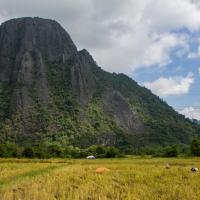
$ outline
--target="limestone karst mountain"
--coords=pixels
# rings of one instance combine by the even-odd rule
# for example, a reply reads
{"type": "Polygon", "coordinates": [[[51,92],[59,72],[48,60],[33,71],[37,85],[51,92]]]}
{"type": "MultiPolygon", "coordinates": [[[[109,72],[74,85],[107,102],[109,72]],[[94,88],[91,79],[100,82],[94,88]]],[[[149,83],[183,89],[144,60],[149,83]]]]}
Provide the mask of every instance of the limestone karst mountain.
{"type": "Polygon", "coordinates": [[[192,137],[199,134],[199,126],[186,119],[181,115],[176,112],[164,102],[145,88],[138,85],[135,81],[123,74],[109,73],[101,69],[93,59],[87,50],[78,51],[70,36],[56,21],[39,18],[28,18],[13,19],[3,23],[0,27],[0,142],[11,141],[21,144],[33,143],[39,141],[56,141],[60,143],[72,144],[76,146],[88,146],[93,144],[114,145],[124,149],[156,144],[161,145],[166,145],[172,143],[178,143],[187,144],[192,137]]]}

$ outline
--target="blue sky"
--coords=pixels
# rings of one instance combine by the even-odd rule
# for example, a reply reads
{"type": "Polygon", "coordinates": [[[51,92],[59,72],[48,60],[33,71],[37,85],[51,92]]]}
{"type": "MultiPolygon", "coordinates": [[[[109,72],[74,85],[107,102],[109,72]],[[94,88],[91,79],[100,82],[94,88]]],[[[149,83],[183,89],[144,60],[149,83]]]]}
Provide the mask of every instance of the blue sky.
{"type": "Polygon", "coordinates": [[[6,0],[0,0],[0,23],[11,18],[29,16],[36,16],[53,19],[57,20],[68,32],[79,49],[87,49],[102,68],[110,72],[124,73],[136,80],[140,84],[150,89],[154,93],[187,117],[200,119],[200,75],[199,71],[200,67],[200,0],[128,0],[124,1],[120,0],[46,0],[14,0],[10,1],[6,0]]]}
{"type": "Polygon", "coordinates": [[[189,85],[188,91],[181,94],[166,95],[162,95],[157,92],[155,88],[153,91],[154,93],[159,95],[163,99],[170,105],[174,107],[178,111],[186,115],[191,118],[195,118],[200,119],[199,115],[200,111],[200,55],[198,51],[199,45],[200,32],[198,31],[194,33],[187,31],[180,30],[178,33],[187,34],[188,38],[188,43],[189,47],[183,54],[179,55],[178,52],[184,49],[180,48],[175,48],[171,50],[170,55],[171,60],[170,63],[160,67],[158,65],[154,65],[149,68],[143,68],[139,69],[132,73],[131,77],[139,83],[139,84],[144,86],[147,81],[151,83],[157,80],[161,77],[163,77],[167,79],[177,77],[184,78],[188,77],[188,74],[191,74],[192,81],[189,85]]]}
{"type": "Polygon", "coordinates": [[[137,70],[131,77],[135,80],[141,85],[145,85],[143,84],[148,81],[152,82],[158,79],[162,76],[167,78],[170,77],[179,76],[186,77],[188,73],[193,73],[193,77],[194,81],[190,86],[190,88],[188,92],[184,94],[180,95],[161,96],[161,98],[168,102],[171,105],[178,110],[180,110],[183,108],[192,106],[196,106],[200,105],[200,82],[199,65],[198,65],[200,60],[198,59],[188,61],[184,59],[181,61],[177,61],[177,59],[174,59],[170,65],[168,65],[165,69],[161,69],[159,70],[156,68],[152,69],[145,69],[137,70]]]}
{"type": "Polygon", "coordinates": [[[158,79],[162,76],[167,78],[176,76],[187,77],[188,74],[191,73],[193,74],[193,82],[190,86],[190,88],[187,93],[181,95],[177,95],[161,96],[164,100],[166,100],[169,104],[179,108],[182,107],[194,106],[200,104],[200,74],[199,70],[200,66],[200,58],[190,59],[184,56],[180,58],[178,58],[174,56],[172,59],[171,63],[160,69],[156,66],[151,68],[145,69],[140,69],[134,72],[131,76],[132,78],[142,85],[146,82],[152,82],[158,79]]]}

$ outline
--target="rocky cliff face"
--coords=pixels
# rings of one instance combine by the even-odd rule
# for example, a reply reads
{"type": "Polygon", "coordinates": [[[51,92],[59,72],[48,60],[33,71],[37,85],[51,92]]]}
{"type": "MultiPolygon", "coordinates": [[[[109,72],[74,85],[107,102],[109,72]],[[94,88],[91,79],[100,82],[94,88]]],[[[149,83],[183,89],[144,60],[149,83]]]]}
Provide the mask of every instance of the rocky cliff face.
{"type": "Polygon", "coordinates": [[[60,25],[54,21],[37,18],[22,18],[8,21],[2,24],[0,28],[0,83],[9,85],[12,89],[10,96],[10,101],[9,105],[11,113],[19,111],[24,119],[23,122],[28,116],[28,110],[31,105],[33,100],[31,96],[34,88],[37,96],[42,105],[46,105],[49,101],[49,89],[46,74],[46,62],[59,62],[64,63],[71,55],[76,53],[77,50],[70,37],[60,25]]]}
{"type": "Polygon", "coordinates": [[[38,18],[21,18],[8,21],[2,24],[0,30],[0,80],[1,84],[7,85],[12,88],[9,99],[9,110],[10,114],[18,112],[20,113],[25,126],[24,132],[26,129],[26,122],[30,114],[29,110],[33,105],[33,93],[41,104],[46,107],[50,100],[51,102],[49,85],[47,79],[47,64],[52,63],[56,63],[62,67],[71,61],[72,66],[70,71],[71,75],[71,83],[74,94],[81,104],[86,104],[90,96],[87,92],[86,80],[84,76],[85,71],[79,59],[79,53],[67,32],[55,21],[38,18]]]}
{"type": "MultiPolygon", "coordinates": [[[[178,141],[187,143],[191,135],[195,135],[198,128],[192,126],[194,125],[187,121],[147,90],[138,86],[135,82],[124,75],[111,74],[104,71],[99,68],[87,50],[78,51],[68,34],[56,21],[38,18],[20,18],[7,21],[0,26],[0,122],[1,142],[9,140],[21,143],[31,143],[40,140],[56,141],[60,142],[64,141],[75,145],[84,146],[93,144],[120,145],[131,143],[129,145],[148,143],[154,137],[157,130],[161,132],[161,138],[167,137],[168,142],[178,141]],[[159,118],[157,113],[154,112],[156,105],[158,111],[168,116],[159,118]],[[183,127],[188,127],[183,131],[182,136],[172,133],[183,129],[183,127]],[[173,120],[177,121],[177,116],[179,120],[174,127],[173,120]],[[166,126],[171,127],[167,132],[164,130],[166,126]],[[160,119],[159,129],[157,123],[160,119]]],[[[165,139],[162,140],[158,143],[165,143],[165,139]]]]}

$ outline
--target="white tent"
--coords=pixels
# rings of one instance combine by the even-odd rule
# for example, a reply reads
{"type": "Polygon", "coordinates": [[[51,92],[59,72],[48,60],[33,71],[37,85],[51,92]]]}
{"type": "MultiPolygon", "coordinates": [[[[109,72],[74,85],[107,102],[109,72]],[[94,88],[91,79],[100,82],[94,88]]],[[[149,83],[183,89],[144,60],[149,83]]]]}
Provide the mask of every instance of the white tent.
{"type": "Polygon", "coordinates": [[[89,156],[85,157],[88,159],[95,159],[95,156],[91,155],[89,156]]]}

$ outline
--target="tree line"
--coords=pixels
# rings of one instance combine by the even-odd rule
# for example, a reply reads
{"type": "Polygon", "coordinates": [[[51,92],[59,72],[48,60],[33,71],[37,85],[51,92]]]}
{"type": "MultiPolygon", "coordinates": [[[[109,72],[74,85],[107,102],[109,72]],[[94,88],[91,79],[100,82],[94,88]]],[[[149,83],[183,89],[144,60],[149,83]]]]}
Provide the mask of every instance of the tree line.
{"type": "Polygon", "coordinates": [[[97,146],[96,145],[83,149],[77,148],[79,147],[67,146],[65,147],[58,144],[53,144],[43,143],[32,145],[31,145],[24,147],[20,147],[16,144],[10,143],[6,143],[4,144],[0,144],[0,157],[4,157],[27,158],[42,158],[40,159],[47,158],[85,158],[90,155],[94,155],[97,158],[110,158],[121,157],[123,156],[121,151],[115,147],[97,146]]]}
{"type": "MultiPolygon", "coordinates": [[[[109,158],[124,157],[125,153],[121,150],[115,147],[111,146],[104,146],[94,145],[87,148],[82,149],[77,147],[69,146],[62,146],[58,144],[46,143],[40,143],[23,147],[17,146],[19,145],[12,143],[8,142],[4,144],[0,144],[0,157],[9,158],[9,157],[20,158],[77,158],[85,158],[91,154],[97,158],[109,158]]],[[[176,145],[172,145],[164,147],[158,147],[148,146],[141,148],[138,154],[141,155],[150,155],[154,157],[178,157],[179,155],[192,156],[200,156],[200,139],[194,139],[189,146],[184,146],[186,147],[176,145]]]]}
{"type": "Polygon", "coordinates": [[[178,157],[179,155],[190,156],[200,156],[200,139],[193,139],[190,144],[189,146],[177,145],[171,145],[164,147],[147,146],[142,148],[140,152],[141,155],[151,155],[154,157],[178,157]]]}

